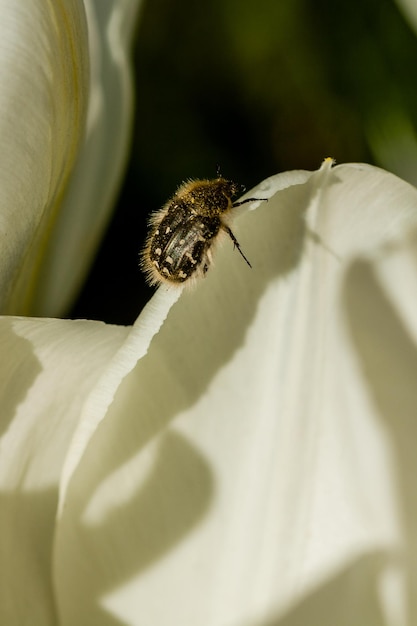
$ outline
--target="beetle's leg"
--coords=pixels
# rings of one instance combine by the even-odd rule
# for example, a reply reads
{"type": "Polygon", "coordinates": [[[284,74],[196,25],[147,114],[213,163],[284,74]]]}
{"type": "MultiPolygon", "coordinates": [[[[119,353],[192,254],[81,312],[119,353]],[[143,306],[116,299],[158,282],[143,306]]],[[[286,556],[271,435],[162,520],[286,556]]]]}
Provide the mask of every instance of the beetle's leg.
{"type": "Polygon", "coordinates": [[[234,247],[236,247],[241,255],[244,259],[248,265],[248,266],[252,268],[251,264],[242,251],[238,242],[236,238],[229,227],[227,226],[223,226],[224,231],[225,230],[232,240],[234,244],[234,247]]]}
{"type": "Polygon", "coordinates": [[[266,198],[248,198],[246,199],[238,202],[234,202],[232,205],[233,208],[237,207],[249,202],[260,201],[268,201],[268,199],[266,198]]]}

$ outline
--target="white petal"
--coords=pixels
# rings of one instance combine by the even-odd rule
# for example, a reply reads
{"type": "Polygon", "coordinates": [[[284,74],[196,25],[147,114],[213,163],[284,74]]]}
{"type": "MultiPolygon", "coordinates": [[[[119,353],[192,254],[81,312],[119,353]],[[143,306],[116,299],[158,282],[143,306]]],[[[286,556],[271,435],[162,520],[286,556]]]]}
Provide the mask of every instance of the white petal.
{"type": "Polygon", "coordinates": [[[0,612],[2,623],[12,626],[26,623],[43,625],[56,624],[51,575],[51,555],[58,495],[58,486],[66,453],[73,434],[77,427],[83,404],[128,333],[128,329],[105,325],[97,322],[1,317],[0,322],[0,341],[2,357],[0,361],[0,403],[1,407],[0,476],[2,502],[0,508],[1,561],[0,612]]]}
{"type": "MultiPolygon", "coordinates": [[[[172,309],[149,351],[120,385],[106,419],[96,431],[68,486],[56,541],[56,583],[62,624],[102,624],[106,619],[151,626],[241,624],[354,624],[381,625],[385,611],[392,624],[403,624],[401,582],[393,558],[407,539],[399,520],[406,514],[408,528],[415,527],[414,511],[404,510],[402,473],[397,467],[403,441],[396,433],[394,412],[375,401],[374,387],[390,389],[393,405],[405,395],[413,399],[411,370],[413,362],[411,343],[405,338],[393,361],[408,375],[399,395],[386,376],[399,322],[389,315],[391,296],[407,324],[416,325],[415,298],[409,288],[391,288],[407,274],[414,289],[416,272],[411,262],[398,264],[390,250],[408,240],[410,229],[417,227],[417,190],[384,171],[360,164],[330,168],[327,163],[319,172],[287,174],[267,180],[249,195],[271,198],[241,218],[233,230],[254,267],[250,271],[230,244],[218,251],[216,265],[196,290],[186,292],[172,309]],[[361,263],[382,264],[384,277],[379,285],[361,263]],[[379,344],[387,357],[381,370],[371,361],[379,344]]],[[[401,410],[401,428],[408,442],[415,441],[415,426],[401,410]]]]}
{"type": "MultiPolygon", "coordinates": [[[[417,563],[417,505],[415,482],[417,463],[415,451],[417,391],[415,383],[415,374],[417,370],[417,318],[415,306],[417,295],[417,228],[401,241],[397,241],[380,256],[372,260],[365,258],[354,259],[347,269],[342,286],[341,296],[346,329],[350,340],[356,368],[363,381],[362,386],[366,388],[367,399],[387,446],[387,468],[391,469],[389,479],[393,483],[395,499],[391,511],[399,518],[397,523],[401,536],[401,556],[396,565],[401,564],[404,600],[401,613],[398,593],[387,598],[389,612],[398,618],[389,623],[398,624],[415,624],[417,619],[417,587],[416,583],[417,563]]],[[[370,471],[362,473],[361,479],[368,493],[383,491],[385,487],[380,474],[366,484],[366,478],[372,476],[370,471]]],[[[364,450],[362,456],[364,460],[357,468],[357,472],[372,465],[371,449],[367,461],[364,450]]],[[[346,409],[354,414],[353,394],[349,394],[346,409]]]]}
{"type": "Polygon", "coordinates": [[[91,264],[114,204],[126,161],[130,140],[133,113],[131,46],[140,0],[119,0],[110,4],[99,0],[86,0],[89,37],[91,72],[90,97],[85,141],[80,152],[71,181],[52,234],[32,310],[38,315],[62,315],[67,309],[80,287],[91,264]]]}
{"type": "Polygon", "coordinates": [[[31,290],[35,287],[48,233],[55,218],[73,164],[84,127],[86,105],[88,57],[85,17],[82,3],[75,0],[48,2],[16,2],[12,0],[0,0],[0,135],[2,139],[0,155],[0,311],[5,312],[24,312],[30,309],[31,290]]]}
{"type": "Polygon", "coordinates": [[[0,317],[0,346],[1,350],[0,373],[1,436],[0,443],[0,480],[3,503],[0,509],[1,562],[0,613],[3,622],[9,626],[25,623],[42,624],[56,624],[54,586],[51,576],[55,521],[60,498],[64,501],[67,482],[87,447],[89,439],[103,418],[121,381],[146,352],[153,335],[159,328],[170,306],[178,297],[181,291],[163,291],[146,309],[134,328],[108,326],[99,322],[0,317]],[[20,601],[24,591],[25,602],[20,601]]]}

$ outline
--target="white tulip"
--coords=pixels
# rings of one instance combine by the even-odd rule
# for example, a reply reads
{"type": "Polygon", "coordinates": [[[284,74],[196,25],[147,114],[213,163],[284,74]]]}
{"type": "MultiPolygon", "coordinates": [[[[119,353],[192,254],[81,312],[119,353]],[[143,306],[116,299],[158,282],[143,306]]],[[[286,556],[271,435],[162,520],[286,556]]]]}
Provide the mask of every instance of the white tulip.
{"type": "Polygon", "coordinates": [[[360,163],[333,167],[329,158],[316,172],[288,172],[269,178],[249,194],[269,201],[246,204],[233,229],[253,268],[249,269],[229,241],[216,251],[214,267],[193,289],[160,288],[131,328],[97,322],[21,317],[17,313],[55,314],[63,310],[79,285],[106,221],[125,157],[131,107],[128,53],[136,1],[64,0],[26,2],[0,0],[0,129],[2,137],[0,169],[0,293],[3,316],[0,325],[0,623],[9,626],[131,625],[136,626],[413,626],[417,621],[416,375],[417,371],[417,189],[387,172],[360,163]],[[105,115],[116,110],[119,124],[108,129],[105,115]],[[112,164],[107,160],[109,144],[114,147],[112,164]]]}

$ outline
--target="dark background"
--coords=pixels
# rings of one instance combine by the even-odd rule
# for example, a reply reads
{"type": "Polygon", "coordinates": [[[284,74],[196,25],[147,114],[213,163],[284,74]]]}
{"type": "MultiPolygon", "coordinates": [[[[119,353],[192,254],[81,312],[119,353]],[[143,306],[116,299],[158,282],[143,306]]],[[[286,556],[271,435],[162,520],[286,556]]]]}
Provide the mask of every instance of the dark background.
{"type": "Polygon", "coordinates": [[[144,242],[148,214],[163,205],[185,178],[215,178],[218,164],[223,175],[250,188],[272,174],[289,169],[316,169],[325,156],[332,156],[339,162],[364,161],[385,167],[403,177],[405,156],[396,135],[407,132],[410,142],[416,142],[417,108],[417,38],[392,0],[208,0],[149,0],[144,2],[137,27],[134,50],[136,111],[131,157],[117,207],[87,282],[70,316],[102,320],[120,324],[131,324],[154,291],[146,286],[138,265],[138,253],[144,242]]]}

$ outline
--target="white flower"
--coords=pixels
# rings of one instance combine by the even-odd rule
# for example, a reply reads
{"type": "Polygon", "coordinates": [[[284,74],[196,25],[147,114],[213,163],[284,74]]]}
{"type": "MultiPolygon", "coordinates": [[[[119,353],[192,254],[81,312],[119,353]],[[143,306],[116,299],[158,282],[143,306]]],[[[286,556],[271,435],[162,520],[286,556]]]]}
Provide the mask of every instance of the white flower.
{"type": "Polygon", "coordinates": [[[20,3],[0,0],[1,133],[0,192],[0,291],[2,311],[14,314],[0,319],[0,624],[12,625],[59,626],[121,624],[144,626],[291,626],[316,625],[411,626],[417,622],[416,456],[417,356],[417,189],[388,173],[366,165],[332,166],[328,159],[317,172],[287,172],[266,180],[249,194],[270,200],[253,204],[236,222],[235,234],[253,265],[252,271],[227,242],[216,254],[215,266],[194,290],[160,288],[133,327],[117,327],[96,322],[20,317],[16,313],[58,314],[79,285],[105,221],[123,163],[128,127],[106,125],[106,112],[117,110],[120,122],[129,118],[128,46],[137,2],[85,2],[67,1],[20,3]],[[112,145],[112,163],[108,163],[106,145],[112,145]]]}
{"type": "Polygon", "coordinates": [[[2,406],[7,408],[0,457],[2,489],[2,568],[1,602],[8,625],[28,620],[41,624],[225,625],[288,626],[310,624],[412,625],[415,621],[415,453],[417,286],[415,243],[417,224],[417,190],[388,173],[366,165],[331,166],[328,160],[318,172],[288,172],[264,181],[250,194],[270,198],[239,217],[234,231],[254,267],[252,271],[226,242],[216,255],[215,266],[194,290],[159,290],[131,329],[90,322],[4,318],[0,322],[2,406]]]}

